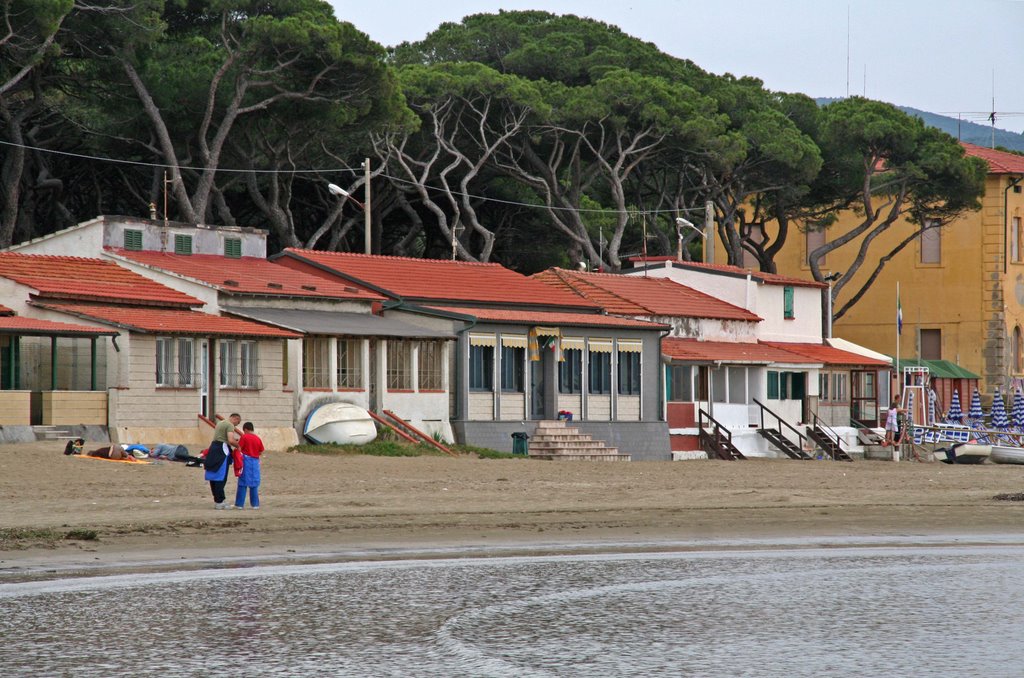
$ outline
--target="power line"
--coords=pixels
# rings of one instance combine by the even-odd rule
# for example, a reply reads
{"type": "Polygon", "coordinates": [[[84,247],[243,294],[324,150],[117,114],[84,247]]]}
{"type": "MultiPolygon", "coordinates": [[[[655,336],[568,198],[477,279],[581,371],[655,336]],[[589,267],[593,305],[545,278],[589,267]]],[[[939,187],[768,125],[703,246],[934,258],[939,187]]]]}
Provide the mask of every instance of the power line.
{"type": "MultiPolygon", "coordinates": [[[[1,145],[86,160],[161,169],[169,169],[190,170],[200,172],[208,171],[210,168],[195,166],[175,165],[114,158],[76,153],[14,143],[0,140],[1,145]]],[[[447,193],[454,196],[504,205],[534,208],[562,212],[609,214],[618,213],[618,209],[576,208],[551,206],[503,199],[451,191],[431,186],[424,186],[428,190],[447,193]]],[[[228,168],[220,167],[213,169],[214,172],[231,173],[275,174],[327,174],[341,172],[356,172],[357,168],[344,166],[337,168],[269,170],[228,168]]],[[[643,215],[676,214],[683,212],[705,212],[703,207],[655,210],[638,210],[637,214],[643,215]]],[[[381,172],[376,175],[395,182],[413,186],[418,185],[406,179],[381,172]]]]}

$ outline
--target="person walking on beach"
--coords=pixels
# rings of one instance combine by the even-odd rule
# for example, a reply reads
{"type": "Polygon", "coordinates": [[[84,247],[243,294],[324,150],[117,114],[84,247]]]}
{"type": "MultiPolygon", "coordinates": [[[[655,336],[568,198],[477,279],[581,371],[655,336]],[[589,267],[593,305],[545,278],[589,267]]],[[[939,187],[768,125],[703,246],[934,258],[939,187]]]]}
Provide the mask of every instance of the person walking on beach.
{"type": "Polygon", "coordinates": [[[261,466],[260,457],[265,448],[262,441],[254,432],[254,425],[250,422],[246,422],[243,426],[243,433],[239,441],[237,449],[234,453],[234,472],[238,482],[234,507],[239,510],[244,508],[246,494],[248,490],[250,505],[253,510],[260,508],[259,494],[258,490],[261,482],[261,466]]]}

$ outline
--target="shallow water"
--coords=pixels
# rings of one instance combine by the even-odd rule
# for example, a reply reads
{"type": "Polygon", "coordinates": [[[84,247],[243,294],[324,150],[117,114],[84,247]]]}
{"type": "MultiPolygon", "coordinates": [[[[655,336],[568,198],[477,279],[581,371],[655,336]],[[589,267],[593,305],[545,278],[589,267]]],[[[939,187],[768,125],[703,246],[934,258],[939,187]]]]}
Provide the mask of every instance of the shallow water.
{"type": "Polygon", "coordinates": [[[1024,588],[1017,574],[1024,546],[997,546],[815,549],[463,559],[257,567],[155,575],[134,575],[0,585],[0,676],[224,675],[313,676],[1024,676],[1024,645],[1017,640],[1024,620],[1024,588]]]}

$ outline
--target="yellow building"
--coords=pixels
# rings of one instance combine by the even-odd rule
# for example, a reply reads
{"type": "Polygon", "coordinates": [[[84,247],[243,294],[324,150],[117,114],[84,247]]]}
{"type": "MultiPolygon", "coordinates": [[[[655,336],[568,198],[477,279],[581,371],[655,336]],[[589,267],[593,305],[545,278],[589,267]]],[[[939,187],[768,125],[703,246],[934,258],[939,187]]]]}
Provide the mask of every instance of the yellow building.
{"type": "MultiPolygon", "coordinates": [[[[897,286],[899,282],[903,324],[898,346],[902,358],[945,359],[982,376],[981,387],[986,393],[1024,383],[1024,193],[1024,157],[964,143],[967,154],[985,159],[989,166],[981,210],[969,212],[940,229],[925,231],[889,261],[862,298],[834,323],[834,334],[890,356],[897,352],[897,286]]],[[[858,217],[850,213],[822,232],[791,231],[788,241],[776,259],[778,273],[792,276],[809,277],[808,252],[852,228],[858,217]]],[[[833,308],[839,311],[871,275],[878,259],[917,228],[903,220],[887,230],[872,243],[867,258],[856,275],[835,293],[833,308]]],[[[820,265],[823,272],[845,272],[856,255],[859,241],[854,241],[831,253],[820,265]]]]}

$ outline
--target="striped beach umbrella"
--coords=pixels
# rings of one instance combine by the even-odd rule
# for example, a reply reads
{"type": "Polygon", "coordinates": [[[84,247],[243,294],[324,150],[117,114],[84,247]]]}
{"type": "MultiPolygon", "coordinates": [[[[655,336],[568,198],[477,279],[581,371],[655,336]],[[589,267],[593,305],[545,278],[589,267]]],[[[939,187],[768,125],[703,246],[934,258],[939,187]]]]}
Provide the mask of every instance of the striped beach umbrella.
{"type": "Polygon", "coordinates": [[[925,425],[933,425],[937,420],[936,414],[937,412],[937,395],[933,389],[928,389],[928,416],[925,425]]]}
{"type": "Polygon", "coordinates": [[[993,428],[1000,430],[1005,430],[1009,428],[1010,422],[1006,412],[1005,404],[1002,396],[998,389],[996,390],[990,410],[990,421],[993,428]]]}
{"type": "MultiPolygon", "coordinates": [[[[962,423],[963,417],[963,413],[961,407],[960,399],[958,391],[953,390],[950,407],[946,415],[946,421],[949,423],[962,423]]],[[[1024,415],[1024,398],[1022,398],[1022,415],[1024,415]]]]}
{"type": "Polygon", "coordinates": [[[1024,392],[1018,387],[1015,392],[1013,400],[1011,415],[1012,425],[1019,429],[1024,429],[1024,392]]]}
{"type": "Polygon", "coordinates": [[[985,417],[982,408],[980,394],[976,387],[973,391],[970,406],[967,415],[968,419],[973,420],[981,420],[985,417]]]}

